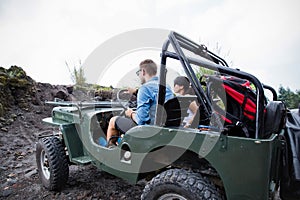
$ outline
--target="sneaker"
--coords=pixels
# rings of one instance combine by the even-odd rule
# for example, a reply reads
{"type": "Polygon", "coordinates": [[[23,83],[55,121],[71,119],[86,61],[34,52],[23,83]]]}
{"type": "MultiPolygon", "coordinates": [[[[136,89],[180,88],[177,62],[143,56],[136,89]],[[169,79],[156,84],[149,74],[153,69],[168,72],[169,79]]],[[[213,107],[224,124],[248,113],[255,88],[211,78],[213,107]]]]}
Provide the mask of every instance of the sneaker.
{"type": "Polygon", "coordinates": [[[101,146],[106,147],[107,146],[107,142],[105,138],[104,137],[100,137],[98,140],[98,144],[101,146]]]}

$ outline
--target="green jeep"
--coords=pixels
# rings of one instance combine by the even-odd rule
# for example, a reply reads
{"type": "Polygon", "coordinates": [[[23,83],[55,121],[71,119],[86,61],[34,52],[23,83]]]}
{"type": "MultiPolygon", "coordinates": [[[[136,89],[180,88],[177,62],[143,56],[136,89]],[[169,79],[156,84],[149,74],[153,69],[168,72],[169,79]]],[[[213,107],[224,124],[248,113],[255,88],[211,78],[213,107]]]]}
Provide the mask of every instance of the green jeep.
{"type": "Polygon", "coordinates": [[[56,106],[52,112],[52,116],[42,121],[60,128],[58,132],[50,135],[41,136],[36,146],[36,159],[40,178],[44,187],[50,190],[61,190],[68,180],[69,164],[75,164],[82,165],[91,163],[100,169],[126,180],[131,183],[136,183],[144,178],[148,182],[143,191],[141,199],[224,199],[232,200],[259,199],[273,199],[280,187],[281,199],[300,199],[299,192],[299,175],[300,171],[299,162],[299,130],[300,120],[297,112],[287,112],[283,103],[278,101],[276,93],[274,89],[261,83],[255,76],[236,69],[229,68],[225,60],[211,52],[203,45],[199,45],[175,32],[171,32],[162,47],[159,81],[160,80],[155,125],[136,126],[120,137],[116,146],[110,148],[100,143],[105,138],[109,120],[112,116],[122,114],[126,106],[119,97],[117,102],[109,101],[85,102],[47,102],[56,106]],[[167,61],[178,63],[190,82],[195,95],[178,96],[164,103],[168,64],[167,61]],[[182,120],[186,115],[189,105],[192,101],[196,101],[199,109],[192,125],[188,128],[182,127],[182,120]],[[264,94],[265,89],[272,91],[273,101],[267,100],[264,94]],[[294,119],[293,125],[285,127],[286,119],[294,119]],[[199,73],[200,67],[205,73],[199,73]],[[243,97],[239,101],[236,96],[243,97]],[[252,114],[246,113],[252,109],[252,114]],[[235,95],[231,96],[230,91],[235,95]]]}

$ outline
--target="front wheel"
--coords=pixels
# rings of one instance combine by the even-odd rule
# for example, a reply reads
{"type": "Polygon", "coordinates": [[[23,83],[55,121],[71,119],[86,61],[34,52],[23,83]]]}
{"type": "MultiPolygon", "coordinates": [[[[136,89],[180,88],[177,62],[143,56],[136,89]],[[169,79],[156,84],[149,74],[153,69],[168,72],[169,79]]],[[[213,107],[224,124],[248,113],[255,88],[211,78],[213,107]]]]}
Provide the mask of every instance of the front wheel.
{"type": "Polygon", "coordinates": [[[214,185],[207,180],[206,180],[199,174],[191,172],[181,169],[170,169],[159,174],[150,181],[146,186],[143,191],[141,198],[143,200],[175,200],[173,199],[180,200],[210,200],[212,199],[217,200],[221,200],[222,198],[214,185]]]}
{"type": "Polygon", "coordinates": [[[67,183],[69,173],[69,169],[67,157],[65,152],[64,147],[61,142],[57,137],[46,137],[48,138],[43,138],[38,141],[36,148],[36,159],[39,176],[41,180],[44,187],[50,190],[59,190],[67,183]]]}

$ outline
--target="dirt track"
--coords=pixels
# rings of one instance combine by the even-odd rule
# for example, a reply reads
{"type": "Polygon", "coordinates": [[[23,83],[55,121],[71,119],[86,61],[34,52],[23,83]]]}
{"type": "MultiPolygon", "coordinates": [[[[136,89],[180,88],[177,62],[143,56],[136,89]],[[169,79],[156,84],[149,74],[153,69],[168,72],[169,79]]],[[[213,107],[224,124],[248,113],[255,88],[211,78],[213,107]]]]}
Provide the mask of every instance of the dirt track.
{"type": "Polygon", "coordinates": [[[12,124],[1,128],[0,136],[0,178],[0,199],[88,199],[140,199],[140,197],[144,184],[131,185],[126,182],[107,173],[102,172],[95,167],[90,165],[82,166],[70,166],[69,180],[64,189],[60,192],[50,192],[41,186],[38,176],[35,158],[35,145],[38,139],[38,134],[43,131],[52,129],[46,126],[41,123],[41,119],[50,115],[51,107],[39,107],[40,111],[29,112],[25,112],[21,110],[15,110],[16,115],[15,120],[12,124]]]}

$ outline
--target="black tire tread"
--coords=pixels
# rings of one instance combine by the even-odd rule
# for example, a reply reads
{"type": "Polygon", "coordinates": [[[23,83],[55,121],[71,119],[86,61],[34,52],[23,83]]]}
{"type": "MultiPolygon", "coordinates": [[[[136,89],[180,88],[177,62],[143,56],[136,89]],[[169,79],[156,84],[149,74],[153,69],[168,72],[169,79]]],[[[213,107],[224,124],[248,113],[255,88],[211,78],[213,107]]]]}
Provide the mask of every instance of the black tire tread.
{"type": "Polygon", "coordinates": [[[169,169],[159,174],[152,179],[145,187],[142,194],[141,199],[144,200],[152,200],[158,198],[156,194],[162,186],[169,187],[166,185],[173,186],[178,186],[186,191],[189,195],[192,200],[221,200],[222,198],[215,186],[207,179],[206,179],[199,174],[182,169],[169,169]]]}
{"type": "Polygon", "coordinates": [[[39,140],[39,142],[37,145],[37,153],[36,157],[38,165],[39,170],[39,174],[43,184],[47,189],[52,190],[60,190],[64,187],[67,182],[69,174],[69,170],[68,161],[62,142],[56,137],[47,137],[39,140]],[[43,149],[44,149],[46,154],[47,154],[49,163],[50,171],[50,179],[48,180],[44,178],[39,165],[40,154],[42,150],[43,149]]]}

